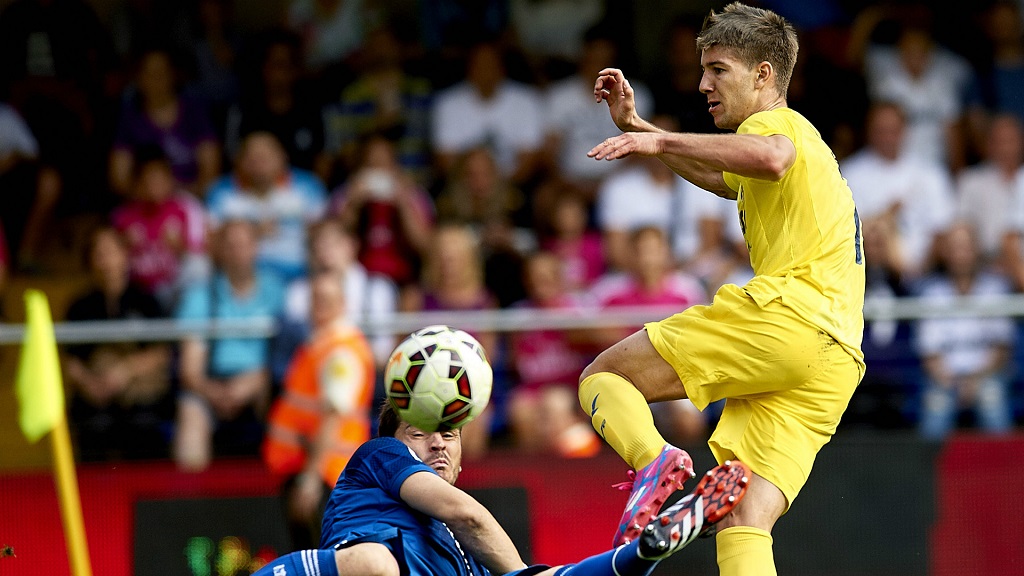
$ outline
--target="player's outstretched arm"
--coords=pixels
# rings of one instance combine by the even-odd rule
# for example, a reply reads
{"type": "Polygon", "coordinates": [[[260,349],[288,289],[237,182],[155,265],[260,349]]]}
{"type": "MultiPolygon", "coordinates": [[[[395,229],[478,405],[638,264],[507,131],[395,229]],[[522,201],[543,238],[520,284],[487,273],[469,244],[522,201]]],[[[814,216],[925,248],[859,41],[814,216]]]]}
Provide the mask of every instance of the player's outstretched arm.
{"type": "Polygon", "coordinates": [[[511,539],[487,509],[468,494],[450,484],[439,476],[424,472],[411,474],[403,483],[400,490],[401,499],[412,508],[445,523],[468,553],[475,557],[494,574],[503,574],[521,569],[526,566],[511,539]]]}
{"type": "Polygon", "coordinates": [[[786,136],[776,135],[767,137],[749,134],[701,134],[660,132],[656,133],[627,133],[607,139],[592,149],[587,155],[598,160],[613,160],[632,155],[656,156],[681,176],[701,187],[727,197],[735,198],[735,192],[729,189],[722,176],[723,171],[747,177],[775,181],[780,180],[795,162],[796,148],[786,136]]]}

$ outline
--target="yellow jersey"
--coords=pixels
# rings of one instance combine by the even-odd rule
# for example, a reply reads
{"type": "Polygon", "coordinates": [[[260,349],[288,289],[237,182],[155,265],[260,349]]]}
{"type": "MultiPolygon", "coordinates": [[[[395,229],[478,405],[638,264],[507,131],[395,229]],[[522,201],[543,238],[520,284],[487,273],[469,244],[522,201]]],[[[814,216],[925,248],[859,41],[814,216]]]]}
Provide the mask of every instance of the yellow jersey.
{"type": "Polygon", "coordinates": [[[865,285],[864,258],[860,223],[851,192],[830,149],[810,122],[788,107],[753,114],[738,127],[737,134],[782,135],[792,141],[796,150],[795,162],[780,181],[776,182],[724,173],[725,183],[736,192],[739,217],[755,277],[743,288],[762,307],[776,298],[803,319],[827,332],[862,365],[863,306],[865,285]]]}

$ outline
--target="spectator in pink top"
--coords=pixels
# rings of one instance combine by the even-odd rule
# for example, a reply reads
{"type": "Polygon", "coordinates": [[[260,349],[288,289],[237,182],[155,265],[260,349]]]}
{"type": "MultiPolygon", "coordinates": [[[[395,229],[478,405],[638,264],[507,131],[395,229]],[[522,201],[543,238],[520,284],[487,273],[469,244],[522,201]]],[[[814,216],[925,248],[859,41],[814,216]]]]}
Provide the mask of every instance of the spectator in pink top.
{"type": "Polygon", "coordinates": [[[675,270],[668,242],[664,232],[659,228],[652,226],[640,228],[631,233],[630,241],[631,249],[630,268],[627,273],[607,276],[594,287],[593,293],[597,304],[603,308],[631,306],[672,306],[678,308],[707,302],[707,296],[703,287],[695,278],[675,270]]]}
{"type": "MultiPolygon", "coordinates": [[[[665,234],[661,229],[654,226],[639,228],[630,235],[631,254],[629,271],[625,274],[608,276],[598,282],[592,292],[596,303],[602,308],[641,306],[670,306],[678,310],[693,305],[706,303],[708,298],[703,286],[694,278],[684,273],[674,270],[670,247],[665,234]]],[[[667,430],[679,444],[685,444],[702,440],[707,428],[705,417],[688,399],[657,404],[653,412],[663,431],[667,430]]],[[[598,332],[598,339],[606,344],[620,340],[635,329],[618,330],[612,329],[598,332]]]]}
{"type": "Polygon", "coordinates": [[[204,209],[196,199],[182,189],[173,176],[170,164],[158,149],[149,149],[137,155],[131,189],[133,198],[114,210],[111,216],[113,225],[124,237],[128,246],[131,278],[139,286],[156,297],[166,309],[172,309],[180,289],[206,275],[208,266],[205,254],[206,224],[204,209]]]}
{"type": "Polygon", "coordinates": [[[558,195],[554,201],[552,213],[550,217],[550,233],[541,240],[541,248],[556,255],[562,262],[567,290],[571,292],[585,292],[605,272],[605,263],[601,235],[588,227],[587,205],[582,197],[574,193],[567,192],[558,195]]]}
{"type": "MultiPolygon", "coordinates": [[[[511,392],[508,407],[508,420],[518,449],[531,453],[544,452],[570,457],[586,457],[595,455],[600,449],[601,442],[578,408],[577,393],[574,383],[589,360],[580,334],[559,330],[534,330],[514,333],[511,339],[512,364],[518,377],[518,384],[511,392]]],[[[538,252],[527,258],[524,269],[524,281],[529,297],[514,307],[543,310],[582,310],[578,302],[566,289],[563,261],[551,252],[538,252]]]]}
{"type": "Polygon", "coordinates": [[[178,181],[199,197],[205,194],[206,188],[219,174],[221,169],[221,154],[211,122],[204,104],[181,94],[177,86],[177,72],[170,52],[162,49],[151,49],[140,56],[136,73],[134,90],[124,101],[109,164],[110,184],[115,191],[126,195],[129,191],[135,155],[141,147],[157,146],[163,150],[178,181]]]}

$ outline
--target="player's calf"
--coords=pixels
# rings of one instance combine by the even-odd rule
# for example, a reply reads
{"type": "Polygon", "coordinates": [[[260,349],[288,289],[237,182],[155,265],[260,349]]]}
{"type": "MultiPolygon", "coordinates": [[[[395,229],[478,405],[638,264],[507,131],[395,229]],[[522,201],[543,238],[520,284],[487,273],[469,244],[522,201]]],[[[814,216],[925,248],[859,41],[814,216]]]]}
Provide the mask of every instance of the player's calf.
{"type": "Polygon", "coordinates": [[[253,574],[253,576],[339,576],[335,556],[335,550],[329,549],[327,550],[304,550],[291,553],[275,559],[253,574]]]}

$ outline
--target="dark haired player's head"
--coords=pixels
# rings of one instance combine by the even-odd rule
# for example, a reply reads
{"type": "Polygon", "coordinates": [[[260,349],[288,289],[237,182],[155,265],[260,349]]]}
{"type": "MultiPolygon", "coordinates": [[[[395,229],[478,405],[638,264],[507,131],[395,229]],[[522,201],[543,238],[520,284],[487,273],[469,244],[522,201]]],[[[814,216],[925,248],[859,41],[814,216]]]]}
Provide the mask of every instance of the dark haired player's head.
{"type": "Polygon", "coordinates": [[[395,437],[401,420],[399,418],[397,413],[391,405],[389,401],[385,399],[382,403],[380,409],[380,413],[378,419],[378,436],[383,437],[395,437]]]}
{"type": "Polygon", "coordinates": [[[745,64],[752,68],[765,61],[771,64],[776,73],[776,88],[780,96],[785,97],[796,62],[799,47],[796,32],[792,25],[782,17],[771,11],[733,2],[717,13],[712,11],[706,19],[697,41],[698,51],[703,52],[715,45],[728,49],[745,64]]]}
{"type": "Polygon", "coordinates": [[[378,437],[394,437],[404,444],[425,464],[433,468],[441,478],[454,485],[461,471],[462,449],[461,430],[451,430],[429,433],[420,430],[402,421],[386,399],[382,404],[378,422],[378,437]]]}

